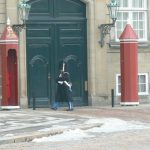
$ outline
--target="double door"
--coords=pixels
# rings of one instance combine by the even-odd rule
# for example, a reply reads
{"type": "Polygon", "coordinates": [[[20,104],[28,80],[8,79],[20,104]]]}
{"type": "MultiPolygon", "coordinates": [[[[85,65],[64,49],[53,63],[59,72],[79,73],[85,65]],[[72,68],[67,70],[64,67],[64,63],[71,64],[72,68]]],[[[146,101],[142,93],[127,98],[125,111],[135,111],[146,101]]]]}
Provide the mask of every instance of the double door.
{"type": "Polygon", "coordinates": [[[68,66],[68,70],[73,84],[73,94],[74,104],[79,106],[86,105],[88,101],[87,98],[87,61],[86,38],[86,21],[58,21],[60,22],[44,23],[39,23],[33,24],[35,23],[28,24],[27,31],[27,59],[28,81],[28,92],[29,106],[32,107],[33,97],[35,97],[37,107],[49,107],[55,99],[56,88],[56,84],[55,80],[59,72],[58,67],[59,62],[63,59],[67,62],[68,66]]]}

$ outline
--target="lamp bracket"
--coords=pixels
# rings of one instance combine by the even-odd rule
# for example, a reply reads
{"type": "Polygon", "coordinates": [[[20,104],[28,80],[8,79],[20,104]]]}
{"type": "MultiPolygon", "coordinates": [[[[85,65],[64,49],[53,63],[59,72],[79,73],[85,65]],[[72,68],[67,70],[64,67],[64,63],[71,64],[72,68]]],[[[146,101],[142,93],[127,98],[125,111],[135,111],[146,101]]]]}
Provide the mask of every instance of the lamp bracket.
{"type": "Polygon", "coordinates": [[[105,43],[104,40],[105,36],[108,34],[110,34],[110,31],[112,27],[114,27],[116,20],[115,18],[112,23],[106,24],[102,24],[98,27],[100,30],[100,36],[101,38],[99,42],[101,46],[102,47],[103,47],[105,43]]]}
{"type": "Polygon", "coordinates": [[[25,29],[26,28],[26,24],[15,24],[13,25],[12,26],[13,29],[18,35],[20,31],[21,33],[22,29],[25,29]]]}

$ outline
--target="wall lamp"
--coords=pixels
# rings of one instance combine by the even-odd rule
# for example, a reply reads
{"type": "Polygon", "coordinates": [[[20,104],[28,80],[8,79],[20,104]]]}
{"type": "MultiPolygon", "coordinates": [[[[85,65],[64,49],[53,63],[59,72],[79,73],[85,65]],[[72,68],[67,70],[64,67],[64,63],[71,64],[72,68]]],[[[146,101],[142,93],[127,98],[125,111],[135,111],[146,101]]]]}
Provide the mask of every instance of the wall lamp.
{"type": "Polygon", "coordinates": [[[119,5],[116,0],[111,0],[109,4],[107,4],[108,12],[109,10],[109,15],[112,20],[112,23],[106,24],[102,24],[98,27],[100,30],[100,38],[101,38],[99,42],[101,46],[102,47],[103,47],[105,42],[104,41],[105,36],[110,33],[111,28],[114,27],[115,23],[117,19],[117,11],[119,7],[119,5]]]}
{"type": "Polygon", "coordinates": [[[23,23],[21,24],[16,24],[12,25],[13,30],[17,32],[17,33],[22,31],[22,28],[23,30],[26,26],[26,20],[28,20],[29,13],[31,6],[31,5],[27,3],[29,1],[27,0],[21,0],[18,4],[17,6],[18,10],[19,16],[21,19],[23,23]]]}

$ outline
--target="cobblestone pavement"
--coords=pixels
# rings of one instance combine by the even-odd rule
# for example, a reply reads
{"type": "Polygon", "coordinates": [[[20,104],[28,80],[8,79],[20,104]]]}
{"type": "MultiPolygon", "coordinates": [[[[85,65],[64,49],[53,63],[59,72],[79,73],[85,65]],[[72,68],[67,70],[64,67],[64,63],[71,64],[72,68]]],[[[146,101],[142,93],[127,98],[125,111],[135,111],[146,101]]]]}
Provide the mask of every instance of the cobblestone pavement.
{"type": "MultiPolygon", "coordinates": [[[[69,128],[71,127],[78,128],[76,127],[84,128],[84,123],[87,119],[92,118],[118,118],[129,121],[138,121],[146,123],[150,123],[150,105],[139,105],[141,106],[123,107],[118,106],[113,108],[109,107],[81,107],[75,108],[75,111],[71,112],[66,112],[62,107],[59,111],[54,111],[47,109],[38,109],[34,111],[29,109],[25,110],[1,111],[0,112],[0,141],[4,137],[10,138],[12,133],[12,135],[19,135],[32,134],[36,132],[40,129],[44,128],[60,126],[69,128]]],[[[149,150],[150,144],[150,129],[144,129],[142,130],[138,130],[121,132],[104,134],[98,134],[93,138],[89,138],[81,140],[74,141],[52,142],[39,143],[27,142],[21,143],[8,144],[4,144],[4,143],[0,145],[0,150],[78,150],[76,149],[85,150],[135,150],[133,149],[140,150],[149,150]]],[[[91,127],[97,126],[97,124],[92,124],[91,127]]]]}
{"type": "Polygon", "coordinates": [[[99,117],[97,118],[107,117],[111,118],[110,117],[118,118],[126,120],[133,120],[146,122],[150,122],[150,104],[147,105],[131,106],[119,106],[111,108],[112,107],[92,107],[94,108],[89,107],[85,108],[84,106],[82,109],[82,107],[76,111],[74,111],[74,115],[75,114],[82,116],[99,117]]]}
{"type": "MultiPolygon", "coordinates": [[[[45,136],[56,134],[63,132],[64,130],[78,128],[76,127],[83,128],[84,128],[83,123],[90,117],[81,117],[78,115],[68,114],[64,112],[66,111],[53,111],[49,109],[45,110],[38,110],[34,111],[29,109],[25,110],[16,110],[4,111],[0,111],[0,144],[8,143],[19,142],[29,141],[36,137],[40,137],[45,136]],[[46,128],[49,129],[47,132],[42,132],[41,130],[46,128]]],[[[97,124],[93,124],[92,126],[97,126],[97,124]]],[[[89,127],[92,125],[88,125],[85,127],[89,127]]]]}

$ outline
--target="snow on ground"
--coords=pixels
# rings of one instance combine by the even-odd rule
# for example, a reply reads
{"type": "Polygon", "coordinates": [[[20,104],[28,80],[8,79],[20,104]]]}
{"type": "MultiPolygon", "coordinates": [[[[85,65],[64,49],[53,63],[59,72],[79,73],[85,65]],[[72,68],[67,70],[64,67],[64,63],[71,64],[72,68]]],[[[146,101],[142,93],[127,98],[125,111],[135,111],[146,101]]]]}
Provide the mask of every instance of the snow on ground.
{"type": "Polygon", "coordinates": [[[37,139],[37,138],[32,141],[35,142],[45,142],[52,141],[50,142],[55,141],[65,141],[63,140],[67,141],[78,140],[89,137],[95,137],[91,135],[87,135],[89,134],[85,132],[84,131],[79,129],[74,129],[76,130],[72,130],[64,131],[63,134],[58,134],[54,136],[45,137],[37,139]]]}
{"type": "Polygon", "coordinates": [[[4,137],[13,137],[15,135],[13,134],[8,134],[4,135],[4,137]]]}
{"type": "MultiPolygon", "coordinates": [[[[54,135],[52,136],[35,139],[31,142],[45,142],[52,141],[50,142],[63,141],[76,140],[80,140],[86,138],[96,137],[97,136],[93,133],[101,134],[99,133],[108,133],[124,131],[131,130],[139,130],[143,129],[150,128],[150,124],[141,122],[133,121],[125,121],[120,119],[114,118],[104,118],[100,119],[90,119],[84,123],[87,124],[93,124],[98,123],[103,125],[99,127],[95,127],[87,130],[74,129],[76,130],[69,130],[65,131],[61,134],[54,135]]],[[[48,129],[42,130],[45,131],[50,130],[48,129]]],[[[58,129],[59,129],[59,126],[55,127],[58,129]]],[[[62,129],[61,125],[60,128],[61,129],[62,129]]]]}
{"type": "Polygon", "coordinates": [[[105,133],[118,132],[120,131],[135,130],[150,128],[150,124],[146,123],[148,124],[144,123],[135,121],[125,121],[120,119],[114,118],[105,118],[101,119],[91,119],[86,122],[87,124],[94,123],[102,123],[102,126],[101,127],[97,127],[87,130],[91,132],[105,133]]]}
{"type": "Polygon", "coordinates": [[[67,129],[69,127],[66,126],[54,125],[50,128],[46,128],[38,130],[38,131],[43,132],[45,132],[53,130],[58,130],[67,129]]]}

